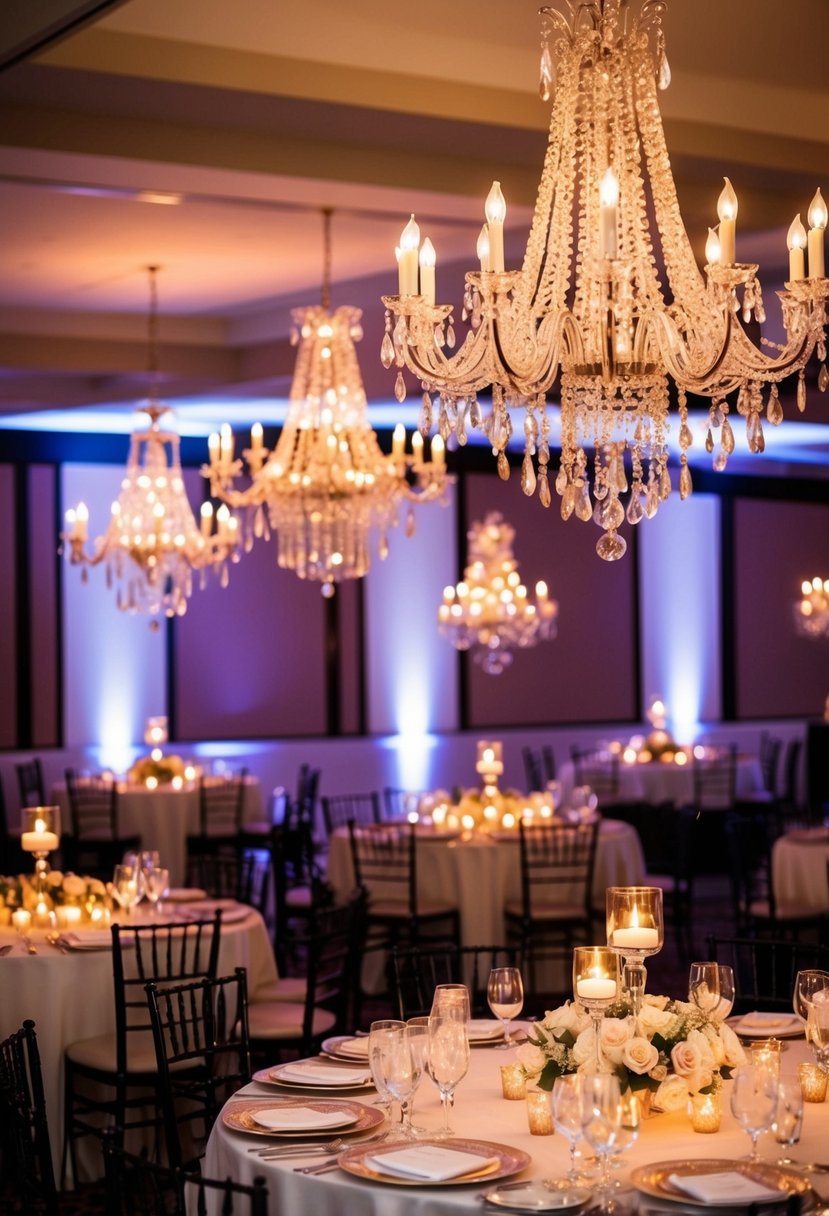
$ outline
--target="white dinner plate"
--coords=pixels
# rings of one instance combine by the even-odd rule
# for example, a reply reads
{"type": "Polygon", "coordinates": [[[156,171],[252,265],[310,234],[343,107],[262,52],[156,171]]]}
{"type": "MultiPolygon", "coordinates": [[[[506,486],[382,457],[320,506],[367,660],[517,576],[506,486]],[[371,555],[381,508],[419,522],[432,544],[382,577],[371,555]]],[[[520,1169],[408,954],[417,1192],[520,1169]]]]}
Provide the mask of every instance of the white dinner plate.
{"type": "Polygon", "coordinates": [[[322,1044],[322,1050],[335,1058],[368,1062],[368,1055],[369,1035],[359,1036],[360,1037],[346,1036],[337,1036],[324,1040],[322,1044]]]}
{"type": "Polygon", "coordinates": [[[182,905],[180,911],[191,920],[211,920],[216,911],[221,910],[223,924],[237,923],[246,919],[252,910],[248,906],[229,899],[205,899],[190,905],[182,905]]]}
{"type": "Polygon", "coordinates": [[[802,1019],[793,1013],[777,1012],[754,1012],[744,1015],[735,1015],[727,1019],[728,1024],[739,1036],[747,1038],[786,1038],[802,1036],[805,1032],[805,1025],[802,1019]]]}
{"type": "Polygon", "coordinates": [[[255,1073],[252,1079],[262,1084],[268,1084],[295,1089],[319,1091],[362,1089],[372,1087],[373,1083],[365,1069],[347,1068],[332,1062],[327,1064],[323,1061],[305,1062],[297,1061],[272,1068],[266,1068],[255,1073]]]}
{"type": "Polygon", "coordinates": [[[468,1038],[470,1043],[478,1043],[503,1040],[503,1029],[501,1023],[493,1019],[471,1019],[468,1028],[468,1038]]]}

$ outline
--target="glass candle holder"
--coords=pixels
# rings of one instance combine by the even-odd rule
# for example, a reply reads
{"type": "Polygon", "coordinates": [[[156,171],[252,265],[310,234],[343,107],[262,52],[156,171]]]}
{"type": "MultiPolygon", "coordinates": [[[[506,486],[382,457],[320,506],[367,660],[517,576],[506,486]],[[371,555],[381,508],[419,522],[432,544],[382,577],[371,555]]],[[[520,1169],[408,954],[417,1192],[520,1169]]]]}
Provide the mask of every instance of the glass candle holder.
{"type": "Polygon", "coordinates": [[[527,1114],[529,1130],[532,1135],[553,1135],[553,1126],[551,1106],[551,1096],[549,1092],[538,1089],[527,1090],[526,1097],[527,1114]]]}
{"type": "Polygon", "coordinates": [[[573,958],[573,991],[575,999],[588,1010],[593,1022],[597,1071],[601,1066],[600,1030],[604,1011],[619,998],[618,957],[608,946],[574,947],[573,958]]]}
{"type": "Polygon", "coordinates": [[[524,1100],[526,1095],[526,1077],[520,1065],[516,1064],[502,1065],[500,1070],[503,1098],[510,1100],[524,1100]]]}
{"type": "Polygon", "coordinates": [[[721,1107],[720,1096],[718,1092],[705,1094],[701,1093],[691,1094],[689,1098],[689,1114],[692,1128],[695,1132],[704,1134],[717,1132],[720,1128],[721,1116],[721,1107]]]}
{"type": "Polygon", "coordinates": [[[659,887],[608,887],[606,895],[606,922],[608,947],[624,959],[623,984],[630,994],[635,1015],[639,1013],[645,989],[646,977],[645,958],[661,951],[664,939],[663,892],[659,887]]]}
{"type": "Polygon", "coordinates": [[[798,1078],[800,1083],[802,1095],[805,1102],[818,1103],[824,1102],[826,1099],[829,1076],[819,1065],[812,1063],[801,1063],[798,1068],[798,1078]]]}

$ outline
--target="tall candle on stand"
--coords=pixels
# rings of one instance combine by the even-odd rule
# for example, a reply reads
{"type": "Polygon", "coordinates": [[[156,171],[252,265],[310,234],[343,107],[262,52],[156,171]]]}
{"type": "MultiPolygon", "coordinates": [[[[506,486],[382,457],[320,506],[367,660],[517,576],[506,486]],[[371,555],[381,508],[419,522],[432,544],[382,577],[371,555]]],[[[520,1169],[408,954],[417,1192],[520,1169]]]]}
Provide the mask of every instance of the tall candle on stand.
{"type": "Polygon", "coordinates": [[[808,215],[810,227],[808,235],[808,271],[810,279],[821,278],[825,277],[824,251],[824,234],[827,224],[827,207],[819,188],[811,201],[808,215]]]}
{"type": "Polygon", "coordinates": [[[426,238],[421,246],[419,255],[420,277],[420,293],[428,303],[434,305],[436,288],[435,283],[435,275],[436,255],[434,247],[430,239],[426,238]]]}
{"type": "Polygon", "coordinates": [[[494,181],[486,200],[485,211],[488,227],[490,269],[494,272],[499,273],[504,271],[504,245],[503,228],[506,211],[506,204],[498,181],[494,181]]]}
{"type": "Polygon", "coordinates": [[[27,824],[28,829],[21,834],[21,846],[24,851],[34,853],[40,852],[47,853],[57,849],[59,842],[59,837],[51,828],[51,820],[46,816],[38,816],[27,824]]]}
{"type": "Polygon", "coordinates": [[[807,241],[807,235],[799,213],[790,226],[787,236],[787,244],[789,252],[789,281],[803,280],[805,274],[804,251],[807,241]]]}
{"type": "Polygon", "coordinates": [[[719,197],[718,203],[720,256],[720,264],[725,265],[734,265],[736,258],[736,220],[738,209],[737,197],[729,179],[724,177],[725,185],[719,197]]]}
{"type": "Polygon", "coordinates": [[[402,232],[400,241],[398,262],[399,292],[400,296],[410,296],[418,294],[418,251],[420,243],[420,231],[413,213],[402,232]]]}

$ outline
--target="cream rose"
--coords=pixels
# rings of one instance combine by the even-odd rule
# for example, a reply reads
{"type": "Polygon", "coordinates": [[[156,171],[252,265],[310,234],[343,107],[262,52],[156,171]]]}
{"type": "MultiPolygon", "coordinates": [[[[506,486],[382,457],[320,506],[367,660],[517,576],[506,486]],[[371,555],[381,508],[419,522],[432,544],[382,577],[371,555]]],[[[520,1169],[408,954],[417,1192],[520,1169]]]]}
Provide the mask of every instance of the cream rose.
{"type": "Polygon", "coordinates": [[[86,892],[87,885],[85,880],[79,876],[71,873],[65,876],[63,882],[63,893],[72,898],[83,896],[86,892]]]}
{"type": "Polygon", "coordinates": [[[588,1063],[595,1060],[595,1037],[592,1024],[579,1034],[573,1046],[572,1051],[574,1061],[579,1068],[588,1063]]]}
{"type": "Polygon", "coordinates": [[[671,1075],[664,1080],[654,1094],[652,1105],[657,1109],[667,1112],[683,1109],[688,1102],[688,1091],[685,1078],[677,1075],[671,1075]]]}
{"type": "Polygon", "coordinates": [[[659,1011],[664,1011],[670,998],[666,996],[662,996],[649,994],[645,994],[642,999],[642,1005],[655,1009],[659,1011]]]}
{"type": "Polygon", "coordinates": [[[651,1040],[655,1033],[663,1034],[674,1021],[674,1014],[670,1011],[661,1009],[653,1005],[642,1004],[637,1020],[638,1033],[651,1040]]]}
{"type": "Polygon", "coordinates": [[[528,1075],[538,1075],[546,1065],[548,1058],[542,1049],[533,1044],[525,1043],[517,1051],[517,1061],[528,1075]]]}
{"type": "Polygon", "coordinates": [[[636,1036],[629,1039],[625,1044],[622,1052],[621,1063],[630,1071],[641,1075],[649,1073],[657,1067],[659,1056],[657,1049],[645,1038],[641,1036],[636,1036]]]}
{"type": "Polygon", "coordinates": [[[698,1046],[686,1040],[676,1044],[671,1051],[671,1062],[675,1073],[682,1077],[687,1077],[701,1069],[702,1062],[698,1046]]]}
{"type": "Polygon", "coordinates": [[[576,1038],[590,1023],[589,1016],[577,1005],[568,1001],[563,1005],[551,1011],[546,1012],[542,1024],[545,1030],[556,1031],[570,1031],[576,1038]]]}
{"type": "Polygon", "coordinates": [[[724,1052],[725,1064],[729,1067],[738,1067],[746,1062],[745,1052],[737,1036],[730,1026],[723,1023],[720,1027],[720,1035],[724,1052]]]}
{"type": "Polygon", "coordinates": [[[700,1066],[707,1069],[712,1069],[716,1066],[716,1062],[710,1039],[704,1032],[698,1029],[691,1029],[687,1036],[687,1043],[696,1048],[699,1054],[700,1066]]]}
{"type": "Polygon", "coordinates": [[[632,1034],[632,1028],[628,1019],[606,1018],[601,1022],[600,1040],[601,1048],[604,1054],[613,1065],[617,1065],[622,1062],[624,1048],[632,1034]]]}

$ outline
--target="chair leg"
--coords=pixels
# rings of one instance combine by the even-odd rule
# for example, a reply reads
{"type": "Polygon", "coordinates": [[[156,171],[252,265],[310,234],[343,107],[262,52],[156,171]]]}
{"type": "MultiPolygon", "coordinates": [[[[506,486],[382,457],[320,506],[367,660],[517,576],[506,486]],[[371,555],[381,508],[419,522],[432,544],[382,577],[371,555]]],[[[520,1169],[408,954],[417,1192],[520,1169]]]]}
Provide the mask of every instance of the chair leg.
{"type": "Polygon", "coordinates": [[[65,1059],[63,1138],[60,1190],[66,1189],[67,1175],[67,1162],[71,1163],[72,1182],[77,1185],[78,1177],[74,1130],[74,1072],[70,1062],[65,1059]]]}

